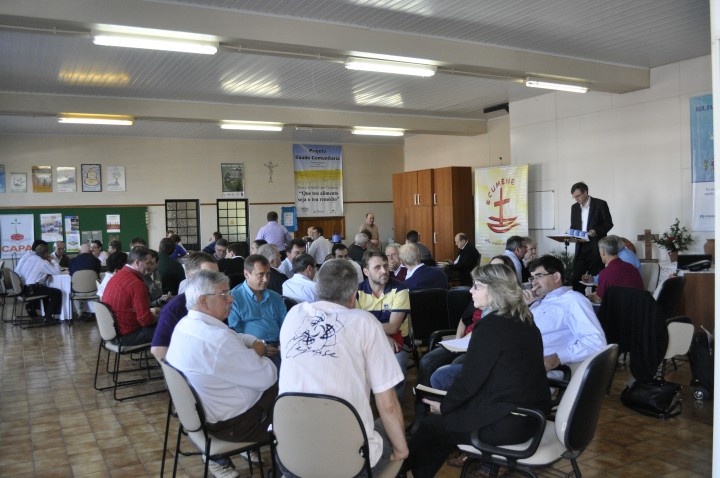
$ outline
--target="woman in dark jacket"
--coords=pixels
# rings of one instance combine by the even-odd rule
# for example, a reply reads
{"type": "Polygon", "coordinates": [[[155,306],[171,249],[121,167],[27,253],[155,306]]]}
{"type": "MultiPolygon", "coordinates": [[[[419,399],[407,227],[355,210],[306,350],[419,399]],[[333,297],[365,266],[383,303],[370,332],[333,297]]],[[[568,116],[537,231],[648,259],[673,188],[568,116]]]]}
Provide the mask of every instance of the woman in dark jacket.
{"type": "Polygon", "coordinates": [[[473,329],[462,370],[441,402],[423,399],[430,407],[431,415],[421,420],[409,443],[410,454],[405,464],[410,476],[417,478],[433,477],[443,464],[449,453],[460,443],[470,443],[470,433],[477,429],[481,440],[493,445],[504,445],[524,442],[533,435],[537,423],[530,418],[510,413],[518,407],[533,408],[548,412],[550,404],[550,395],[543,359],[543,347],[541,335],[524,300],[514,271],[502,264],[490,264],[474,269],[472,273],[474,284],[471,290],[475,307],[489,310],[473,329]]]}

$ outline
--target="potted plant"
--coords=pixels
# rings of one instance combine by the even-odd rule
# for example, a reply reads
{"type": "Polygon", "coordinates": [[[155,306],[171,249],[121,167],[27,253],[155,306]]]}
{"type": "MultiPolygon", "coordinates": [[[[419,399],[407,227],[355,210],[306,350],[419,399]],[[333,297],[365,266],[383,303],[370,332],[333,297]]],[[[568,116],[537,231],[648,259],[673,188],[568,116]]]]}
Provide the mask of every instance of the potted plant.
{"type": "Polygon", "coordinates": [[[686,227],[680,227],[679,220],[677,217],[674,223],[670,227],[669,231],[663,232],[661,236],[653,242],[666,249],[672,262],[676,262],[677,260],[678,253],[687,250],[694,240],[688,231],[686,227]]]}

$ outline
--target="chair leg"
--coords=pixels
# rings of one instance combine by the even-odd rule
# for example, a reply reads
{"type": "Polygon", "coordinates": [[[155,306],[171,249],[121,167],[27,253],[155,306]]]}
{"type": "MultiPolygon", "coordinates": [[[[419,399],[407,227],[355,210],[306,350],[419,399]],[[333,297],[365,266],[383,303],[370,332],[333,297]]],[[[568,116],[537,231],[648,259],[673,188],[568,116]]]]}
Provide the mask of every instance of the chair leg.
{"type": "Polygon", "coordinates": [[[180,453],[180,443],[182,435],[182,424],[179,425],[179,426],[174,459],[173,473],[172,477],[175,478],[176,476],[178,462],[178,458],[180,453]]]}
{"type": "Polygon", "coordinates": [[[165,463],[169,433],[169,429],[172,410],[172,397],[169,397],[168,411],[166,421],[165,433],[163,445],[162,461],[161,462],[160,478],[163,478],[164,474],[165,463]]]}
{"type": "Polygon", "coordinates": [[[581,478],[582,476],[576,460],[577,459],[570,459],[572,465],[575,478],[581,478]]]}

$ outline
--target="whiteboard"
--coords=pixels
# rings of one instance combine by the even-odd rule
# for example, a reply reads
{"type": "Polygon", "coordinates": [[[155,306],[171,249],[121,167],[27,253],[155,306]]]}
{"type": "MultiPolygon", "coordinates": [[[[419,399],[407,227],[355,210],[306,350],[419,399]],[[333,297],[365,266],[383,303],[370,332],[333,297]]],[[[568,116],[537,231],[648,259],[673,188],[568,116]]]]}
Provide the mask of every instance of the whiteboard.
{"type": "Polygon", "coordinates": [[[544,191],[528,192],[529,229],[542,230],[555,230],[555,221],[554,190],[548,191],[544,191]]]}

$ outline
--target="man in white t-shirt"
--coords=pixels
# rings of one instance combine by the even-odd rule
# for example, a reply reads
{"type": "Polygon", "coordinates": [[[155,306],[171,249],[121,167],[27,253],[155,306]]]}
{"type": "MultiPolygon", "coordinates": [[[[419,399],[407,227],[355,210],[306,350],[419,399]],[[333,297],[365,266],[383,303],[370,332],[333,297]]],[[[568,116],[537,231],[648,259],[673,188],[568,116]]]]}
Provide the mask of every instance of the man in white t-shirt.
{"type": "MultiPolygon", "coordinates": [[[[325,263],[318,273],[318,302],[298,304],[290,310],[283,324],[280,335],[283,369],[279,383],[280,392],[302,392],[328,394],[345,399],[356,409],[365,427],[370,446],[370,460],[374,475],[391,461],[404,459],[408,453],[400,405],[393,387],[403,380],[403,375],[386,338],[381,324],[370,312],[355,308],[357,285],[356,272],[348,260],[333,259],[325,263]],[[372,390],[380,417],[374,423],[370,400],[372,390]]],[[[283,470],[285,476],[291,476],[283,470]]]]}

